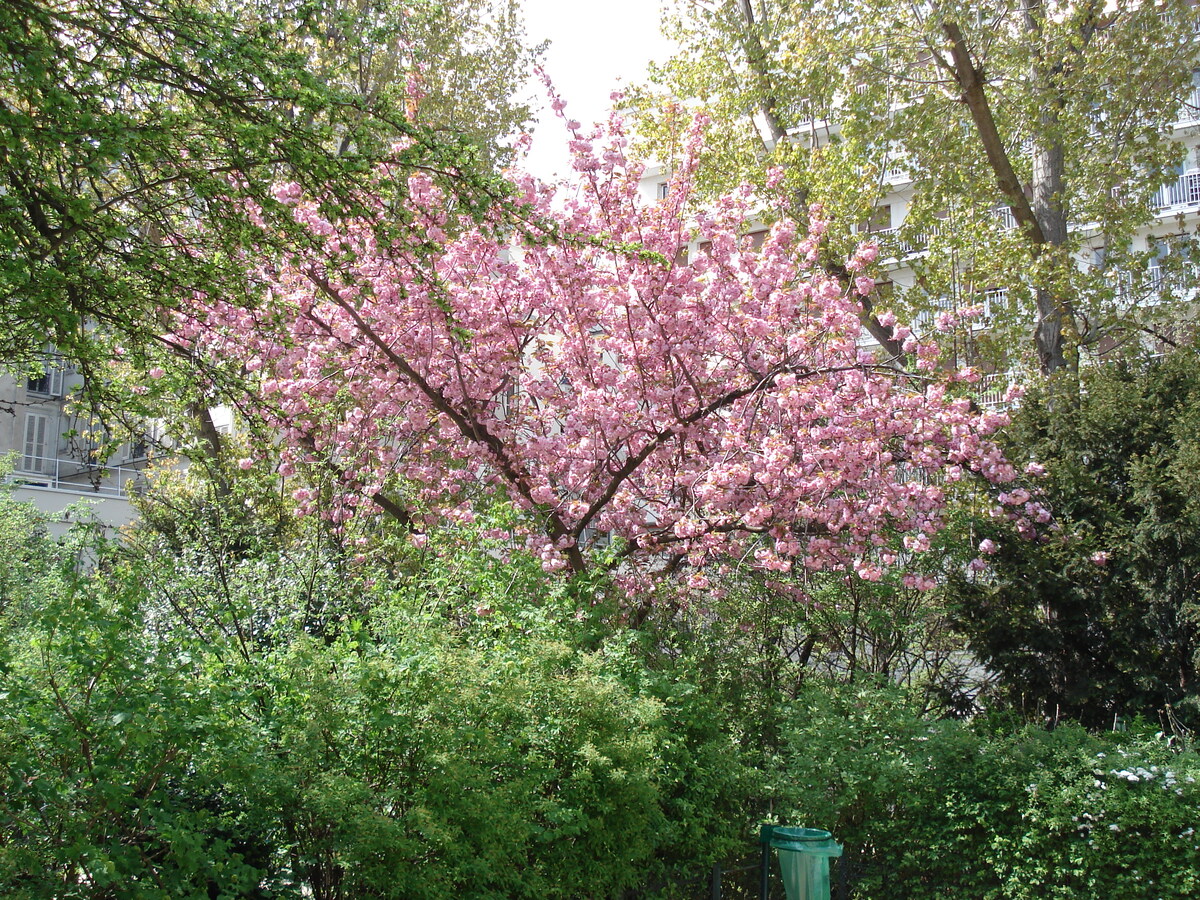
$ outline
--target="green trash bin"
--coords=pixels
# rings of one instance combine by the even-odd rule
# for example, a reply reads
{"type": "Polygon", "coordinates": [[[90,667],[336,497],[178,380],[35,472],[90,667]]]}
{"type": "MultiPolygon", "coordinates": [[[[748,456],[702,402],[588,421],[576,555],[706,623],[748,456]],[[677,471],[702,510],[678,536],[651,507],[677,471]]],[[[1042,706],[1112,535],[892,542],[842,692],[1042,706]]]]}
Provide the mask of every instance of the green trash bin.
{"type": "Polygon", "coordinates": [[[833,840],[830,832],[818,829],[775,826],[770,831],[770,846],[777,851],[787,898],[791,900],[830,900],[831,894],[830,873],[830,859],[840,857],[843,848],[833,840]]]}

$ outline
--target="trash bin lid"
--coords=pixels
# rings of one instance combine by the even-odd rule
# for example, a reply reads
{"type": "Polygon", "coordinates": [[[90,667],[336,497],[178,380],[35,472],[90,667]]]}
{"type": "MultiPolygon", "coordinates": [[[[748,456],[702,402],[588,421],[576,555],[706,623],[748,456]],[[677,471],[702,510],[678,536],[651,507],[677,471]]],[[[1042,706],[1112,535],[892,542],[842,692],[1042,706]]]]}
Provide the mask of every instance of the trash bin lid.
{"type": "Polygon", "coordinates": [[[820,829],[777,826],[772,830],[770,844],[774,849],[792,852],[799,852],[828,857],[841,857],[842,847],[833,840],[830,832],[820,829]]]}

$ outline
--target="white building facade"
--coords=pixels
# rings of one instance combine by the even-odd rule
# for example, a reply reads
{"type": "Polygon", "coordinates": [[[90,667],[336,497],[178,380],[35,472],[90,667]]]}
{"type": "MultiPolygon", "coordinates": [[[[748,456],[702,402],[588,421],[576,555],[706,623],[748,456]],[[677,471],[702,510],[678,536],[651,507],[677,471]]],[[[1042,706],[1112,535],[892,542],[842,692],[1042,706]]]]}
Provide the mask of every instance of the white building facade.
{"type": "Polygon", "coordinates": [[[112,531],[130,523],[136,516],[129,497],[145,486],[145,470],[152,452],[149,440],[122,445],[114,456],[102,460],[91,424],[74,411],[71,399],[83,381],[77,371],[57,354],[47,350],[39,372],[26,376],[12,370],[0,373],[0,457],[7,457],[12,470],[5,477],[17,499],[30,502],[46,516],[56,531],[65,531],[72,522],[87,514],[112,531]]]}

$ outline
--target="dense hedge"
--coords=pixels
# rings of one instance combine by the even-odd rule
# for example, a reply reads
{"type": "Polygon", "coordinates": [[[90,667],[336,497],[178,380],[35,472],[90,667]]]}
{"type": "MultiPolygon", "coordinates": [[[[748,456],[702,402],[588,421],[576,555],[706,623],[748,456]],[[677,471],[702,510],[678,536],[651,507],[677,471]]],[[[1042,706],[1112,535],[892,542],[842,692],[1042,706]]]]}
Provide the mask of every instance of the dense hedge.
{"type": "Polygon", "coordinates": [[[0,795],[0,896],[18,898],[388,897],[405,899],[607,897],[727,855],[740,841],[744,823],[734,814],[715,827],[711,811],[745,804],[744,767],[714,701],[675,678],[642,672],[634,642],[598,641],[590,612],[530,560],[458,559],[472,574],[435,563],[375,584],[330,559],[263,553],[219,563],[176,546],[173,553],[114,552],[80,531],[73,547],[51,542],[30,510],[4,500],[0,526],[20,538],[20,578],[0,578],[0,764],[7,777],[0,795]]]}
{"type": "Polygon", "coordinates": [[[875,900],[959,897],[966,898],[1191,898],[1200,895],[1200,755],[1159,734],[1092,734],[1077,726],[1038,727],[928,720],[892,689],[814,686],[788,709],[784,743],[776,770],[785,819],[827,827],[845,842],[861,873],[854,896],[875,900]]]}
{"type": "Polygon", "coordinates": [[[17,898],[547,898],[688,896],[669,886],[702,876],[714,862],[752,854],[757,823],[771,821],[829,828],[856,862],[855,898],[1182,898],[1200,895],[1200,758],[1179,739],[933,719],[899,688],[809,680],[800,691],[748,677],[736,654],[744,633],[703,616],[688,642],[625,627],[601,586],[546,579],[533,561],[476,549],[446,565],[437,556],[373,581],[316,550],[242,542],[244,556],[216,561],[177,543],[169,553],[136,544],[117,554],[81,531],[65,546],[48,539],[30,509],[0,499],[0,530],[10,549],[0,583],[0,896],[17,898]]]}

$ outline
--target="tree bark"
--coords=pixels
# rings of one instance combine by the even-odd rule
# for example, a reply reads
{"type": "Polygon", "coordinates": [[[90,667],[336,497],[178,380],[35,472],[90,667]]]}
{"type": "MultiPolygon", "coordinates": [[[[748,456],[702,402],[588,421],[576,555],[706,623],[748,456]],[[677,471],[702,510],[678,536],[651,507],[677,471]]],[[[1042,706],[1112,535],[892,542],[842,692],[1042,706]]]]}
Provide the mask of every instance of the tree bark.
{"type": "MultiPolygon", "coordinates": [[[[1064,154],[1061,141],[1053,137],[1057,130],[1058,114],[1056,105],[1047,106],[1041,115],[1034,143],[1032,198],[1027,197],[1003,143],[985,89],[985,79],[973,61],[963,32],[957,22],[945,21],[941,27],[950,43],[950,72],[958,85],[962,101],[967,107],[999,189],[1005,198],[1019,226],[1030,241],[1031,254],[1036,261],[1047,249],[1065,247],[1067,240],[1066,212],[1062,205],[1064,174],[1064,154]]],[[[1041,374],[1050,375],[1067,365],[1063,327],[1070,305],[1048,287],[1034,285],[1037,318],[1034,328],[1034,340],[1041,374]]],[[[1040,31],[1041,0],[1023,0],[1027,30],[1033,35],[1040,31]]],[[[1045,81],[1045,72],[1036,60],[1031,73],[1035,83],[1045,81]]]]}
{"type": "MultiPolygon", "coordinates": [[[[756,16],[751,0],[737,0],[737,5],[744,26],[742,43],[748,66],[758,86],[759,110],[765,120],[773,142],[777,144],[788,139],[787,127],[780,117],[778,100],[773,89],[774,82],[767,59],[767,53],[759,33],[763,26],[760,22],[766,15],[756,16]]],[[[882,324],[873,311],[873,304],[869,297],[860,297],[859,318],[863,326],[881,346],[893,364],[903,367],[907,358],[900,341],[895,339],[891,328],[882,324]]],[[[823,268],[849,290],[854,280],[851,273],[842,265],[834,261],[824,261],[823,268]]],[[[797,207],[796,214],[803,224],[807,222],[807,210],[797,207]]],[[[806,201],[806,196],[799,198],[797,206],[802,208],[806,201]]]]}

